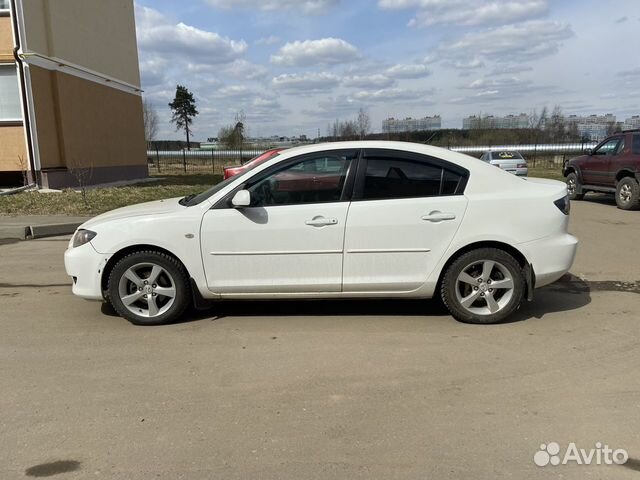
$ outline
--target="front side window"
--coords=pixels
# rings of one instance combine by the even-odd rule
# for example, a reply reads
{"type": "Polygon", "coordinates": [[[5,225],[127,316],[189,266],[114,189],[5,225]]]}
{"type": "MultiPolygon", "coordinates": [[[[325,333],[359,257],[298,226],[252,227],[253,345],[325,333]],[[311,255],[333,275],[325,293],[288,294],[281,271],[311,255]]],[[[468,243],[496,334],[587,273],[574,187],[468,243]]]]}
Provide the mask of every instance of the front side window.
{"type": "Polygon", "coordinates": [[[341,200],[347,174],[350,164],[357,156],[357,151],[351,152],[325,152],[304,158],[298,162],[285,166],[250,184],[246,188],[251,193],[251,207],[263,207],[301,204],[337,202],[341,200]]]}
{"type": "Polygon", "coordinates": [[[605,142],[599,147],[594,151],[594,155],[611,155],[615,154],[617,150],[618,144],[620,140],[619,138],[615,138],[605,142]]]}
{"type": "Polygon", "coordinates": [[[18,121],[22,119],[20,103],[19,85],[15,66],[0,66],[0,121],[18,121]]]}
{"type": "Polygon", "coordinates": [[[449,170],[437,164],[412,158],[402,158],[394,156],[390,156],[383,154],[377,154],[367,155],[367,161],[364,183],[362,190],[362,200],[369,200],[429,197],[444,195],[453,195],[457,193],[463,178],[461,174],[449,170]]]}
{"type": "Polygon", "coordinates": [[[634,134],[632,138],[632,153],[635,155],[640,154],[640,134],[634,134]]]}
{"type": "Polygon", "coordinates": [[[9,0],[0,0],[0,12],[4,11],[8,11],[10,9],[10,5],[9,0]]]}

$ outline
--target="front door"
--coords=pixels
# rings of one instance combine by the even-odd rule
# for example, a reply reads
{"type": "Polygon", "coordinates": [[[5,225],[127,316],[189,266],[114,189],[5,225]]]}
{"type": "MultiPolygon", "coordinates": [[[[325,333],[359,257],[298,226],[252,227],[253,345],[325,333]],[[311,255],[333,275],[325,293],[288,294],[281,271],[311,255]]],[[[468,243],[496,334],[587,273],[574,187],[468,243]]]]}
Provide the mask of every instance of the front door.
{"type": "Polygon", "coordinates": [[[599,145],[588,158],[582,170],[583,184],[591,185],[610,186],[609,175],[609,168],[611,159],[617,152],[621,137],[614,137],[599,145]]]}
{"type": "Polygon", "coordinates": [[[465,214],[468,199],[462,195],[467,171],[429,157],[382,149],[366,151],[361,162],[353,201],[349,210],[345,243],[343,292],[404,292],[416,290],[423,285],[451,242],[465,214]]]}
{"type": "Polygon", "coordinates": [[[251,193],[251,206],[246,208],[232,208],[225,200],[204,215],[201,230],[202,256],[209,289],[216,293],[225,294],[295,293],[304,292],[339,292],[341,288],[344,235],[349,199],[345,192],[346,179],[351,165],[357,157],[357,151],[329,151],[289,160],[253,177],[242,187],[251,193]]]}

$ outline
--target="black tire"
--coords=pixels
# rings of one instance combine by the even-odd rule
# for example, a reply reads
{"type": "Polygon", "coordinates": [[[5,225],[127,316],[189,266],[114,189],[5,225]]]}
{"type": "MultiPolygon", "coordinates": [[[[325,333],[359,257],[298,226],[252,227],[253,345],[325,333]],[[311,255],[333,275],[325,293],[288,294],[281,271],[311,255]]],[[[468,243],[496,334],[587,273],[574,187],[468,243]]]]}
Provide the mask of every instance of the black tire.
{"type": "Polygon", "coordinates": [[[619,208],[625,210],[636,210],[640,209],[640,186],[634,178],[630,177],[624,177],[616,184],[616,203],[619,208]]]}
{"type": "MultiPolygon", "coordinates": [[[[108,300],[119,315],[136,325],[160,325],[177,322],[192,302],[192,297],[188,274],[180,262],[173,257],[164,253],[153,251],[140,251],[129,254],[118,261],[109,274],[107,294],[108,300]],[[139,315],[131,311],[123,302],[121,298],[121,282],[127,282],[123,277],[128,271],[139,265],[145,265],[138,271],[142,273],[140,277],[144,282],[144,270],[147,265],[160,267],[164,271],[158,281],[158,287],[163,288],[160,282],[164,282],[169,287],[164,290],[173,290],[174,296],[170,297],[160,294],[152,294],[159,300],[154,300],[154,306],[158,302],[164,302],[164,306],[159,309],[160,313],[154,316],[146,315],[139,315]]],[[[131,308],[143,313],[145,304],[149,301],[140,299],[131,308]]],[[[139,294],[134,287],[130,293],[139,294]]],[[[132,281],[127,288],[133,287],[132,281]]],[[[151,313],[151,305],[147,311],[151,313]]]]}
{"type": "Polygon", "coordinates": [[[576,193],[581,187],[578,176],[575,172],[571,171],[567,176],[566,181],[568,189],[569,199],[572,200],[583,200],[586,193],[576,193]]]}
{"type": "MultiPolygon", "coordinates": [[[[490,324],[503,322],[520,307],[525,291],[526,284],[523,269],[515,258],[505,251],[494,248],[480,248],[463,254],[451,263],[444,274],[441,284],[440,294],[443,302],[453,317],[457,320],[465,323],[480,324],[490,324]],[[490,297],[504,303],[497,312],[484,314],[473,312],[464,307],[458,297],[462,296],[458,288],[469,288],[463,283],[459,284],[458,279],[462,272],[471,266],[485,261],[496,262],[496,267],[492,269],[494,277],[502,277],[502,270],[496,270],[498,264],[504,268],[512,280],[512,285],[510,297],[498,297],[498,295],[507,295],[506,289],[502,294],[498,288],[490,297]]],[[[489,302],[479,297],[477,302],[470,306],[481,304],[489,308],[489,302]]],[[[489,288],[486,278],[482,288],[489,288]]],[[[497,278],[492,280],[495,284],[501,280],[497,278]]],[[[475,286],[472,290],[479,290],[475,286]]],[[[489,279],[492,279],[491,273],[489,279]]]]}

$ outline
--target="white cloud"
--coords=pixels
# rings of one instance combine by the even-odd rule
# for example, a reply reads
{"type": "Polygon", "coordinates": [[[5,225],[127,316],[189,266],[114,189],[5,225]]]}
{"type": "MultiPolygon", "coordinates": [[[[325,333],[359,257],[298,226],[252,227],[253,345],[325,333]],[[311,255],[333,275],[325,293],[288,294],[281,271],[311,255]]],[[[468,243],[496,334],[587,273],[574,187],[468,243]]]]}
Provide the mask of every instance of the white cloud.
{"type": "Polygon", "coordinates": [[[295,94],[307,94],[327,91],[339,85],[340,79],[335,75],[324,72],[319,73],[291,74],[280,75],[272,79],[271,85],[276,89],[295,94]]]}
{"type": "Polygon", "coordinates": [[[482,90],[490,88],[494,88],[517,87],[529,84],[531,82],[522,80],[516,77],[512,77],[508,78],[486,78],[478,79],[472,82],[465,87],[466,89],[482,90]]]}
{"type": "Polygon", "coordinates": [[[338,4],[340,0],[205,0],[212,6],[225,9],[240,8],[254,10],[272,11],[293,10],[298,10],[308,14],[319,14],[326,13],[332,7],[338,4]]]}
{"type": "Polygon", "coordinates": [[[276,44],[280,42],[280,38],[274,35],[269,36],[260,38],[254,42],[257,45],[264,45],[268,46],[276,44]]]}
{"type": "Polygon", "coordinates": [[[549,0],[495,0],[491,1],[483,0],[379,0],[378,5],[384,9],[417,9],[415,16],[408,25],[420,27],[441,24],[470,25],[503,24],[536,18],[546,14],[549,9],[549,0]]]}
{"type": "Polygon", "coordinates": [[[173,23],[166,17],[156,10],[146,7],[136,5],[137,40],[140,50],[155,53],[164,57],[171,55],[180,57],[187,56],[191,59],[196,58],[210,64],[220,64],[229,63],[244,54],[247,49],[247,44],[243,40],[235,41],[214,32],[205,31],[183,23],[173,23]]]}
{"type": "Polygon", "coordinates": [[[359,59],[360,55],[357,48],[344,40],[336,38],[324,38],[317,40],[313,40],[297,41],[285,44],[276,55],[271,56],[271,62],[277,65],[292,66],[308,66],[320,64],[327,65],[332,65],[344,63],[359,59]]]}
{"type": "Polygon", "coordinates": [[[235,78],[246,80],[259,80],[265,78],[268,73],[268,69],[262,65],[255,64],[242,59],[235,61],[224,68],[223,72],[235,78]]]}
{"type": "Polygon", "coordinates": [[[640,77],[640,67],[634,69],[622,71],[617,74],[618,76],[625,77],[640,77]]]}
{"type": "Polygon", "coordinates": [[[397,64],[385,70],[386,75],[393,78],[405,79],[409,79],[422,78],[427,76],[431,74],[430,70],[426,66],[422,64],[397,64]]]}
{"type": "Polygon", "coordinates": [[[493,75],[516,74],[533,70],[533,67],[525,65],[502,64],[498,64],[490,73],[493,75]]]}
{"type": "Polygon", "coordinates": [[[428,95],[433,95],[433,90],[413,90],[401,88],[389,88],[387,89],[381,89],[373,91],[367,91],[365,90],[354,93],[352,97],[357,100],[371,102],[404,101],[416,101],[420,100],[424,104],[424,97],[428,95]]]}
{"type": "Polygon", "coordinates": [[[453,62],[465,62],[468,58],[472,58],[474,63],[481,63],[481,58],[493,61],[519,63],[541,58],[556,53],[563,42],[574,35],[569,25],[553,21],[541,21],[536,20],[517,24],[503,26],[479,32],[468,33],[453,43],[440,45],[439,52],[441,57],[453,62]]]}
{"type": "Polygon", "coordinates": [[[381,74],[373,74],[375,75],[359,76],[358,75],[345,77],[343,80],[343,85],[348,87],[365,88],[363,89],[374,88],[382,88],[391,86],[395,83],[393,79],[381,74]]]}

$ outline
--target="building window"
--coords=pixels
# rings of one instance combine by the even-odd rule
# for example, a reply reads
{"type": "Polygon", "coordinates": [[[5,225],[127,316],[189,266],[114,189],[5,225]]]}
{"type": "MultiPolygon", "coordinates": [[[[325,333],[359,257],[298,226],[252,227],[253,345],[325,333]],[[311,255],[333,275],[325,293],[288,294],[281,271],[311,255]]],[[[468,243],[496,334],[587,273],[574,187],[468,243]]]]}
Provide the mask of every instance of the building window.
{"type": "Polygon", "coordinates": [[[10,1],[8,0],[0,0],[0,12],[9,11],[10,7],[10,1]]]}
{"type": "Polygon", "coordinates": [[[15,65],[9,65],[7,66],[0,66],[0,121],[21,121],[22,117],[20,101],[19,87],[15,65]]]}

